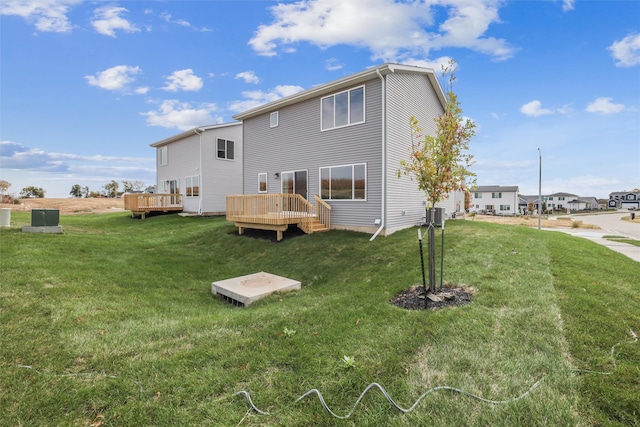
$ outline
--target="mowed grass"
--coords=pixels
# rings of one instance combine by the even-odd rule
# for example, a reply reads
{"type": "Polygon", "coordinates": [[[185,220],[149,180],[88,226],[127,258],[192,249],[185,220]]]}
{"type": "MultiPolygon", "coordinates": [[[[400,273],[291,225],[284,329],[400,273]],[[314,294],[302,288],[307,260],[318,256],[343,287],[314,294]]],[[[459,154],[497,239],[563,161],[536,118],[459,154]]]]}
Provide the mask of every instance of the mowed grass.
{"type": "Polygon", "coordinates": [[[13,228],[0,230],[0,425],[280,425],[460,426],[640,425],[640,346],[632,337],[640,331],[639,264],[592,242],[557,233],[470,221],[449,221],[446,228],[444,282],[466,286],[475,292],[471,305],[435,311],[406,311],[388,303],[398,292],[422,281],[415,228],[369,242],[366,234],[338,231],[309,235],[290,235],[280,242],[237,235],[236,229],[222,218],[159,216],[137,221],[125,213],[61,216],[64,235],[23,234],[18,227],[30,223],[28,214],[13,213],[13,228]],[[302,281],[302,290],[273,296],[245,308],[237,308],[211,296],[211,281],[264,271],[302,281]],[[355,404],[362,391],[372,382],[380,383],[400,406],[410,408],[422,394],[431,390],[407,415],[392,407],[376,388],[355,404]],[[310,389],[319,389],[330,409],[347,420],[336,419],[324,410],[315,394],[295,402],[310,389]],[[233,394],[243,389],[249,392],[255,405],[270,415],[256,414],[242,397],[233,394]],[[489,403],[451,389],[432,390],[440,386],[453,387],[495,403],[489,403]]]}

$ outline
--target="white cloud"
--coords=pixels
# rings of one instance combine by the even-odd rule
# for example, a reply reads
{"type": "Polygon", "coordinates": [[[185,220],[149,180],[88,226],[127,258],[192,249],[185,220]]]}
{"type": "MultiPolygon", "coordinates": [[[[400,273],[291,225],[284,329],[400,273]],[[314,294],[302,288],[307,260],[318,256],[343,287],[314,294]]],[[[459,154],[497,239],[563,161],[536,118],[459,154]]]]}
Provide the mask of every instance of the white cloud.
{"type": "Polygon", "coordinates": [[[339,60],[335,58],[331,58],[325,61],[325,69],[326,69],[330,71],[336,71],[342,69],[345,65],[339,61],[339,60]]]}
{"type": "Polygon", "coordinates": [[[57,173],[66,173],[81,172],[90,174],[96,174],[98,169],[103,170],[134,170],[147,162],[151,168],[153,164],[153,158],[126,157],[95,155],[90,156],[67,153],[47,152],[39,148],[27,147],[20,143],[5,140],[0,142],[0,158],[4,169],[17,170],[26,170],[57,173]]]}
{"type": "Polygon", "coordinates": [[[236,74],[235,78],[238,79],[243,79],[245,83],[259,84],[259,79],[255,73],[254,71],[244,71],[246,72],[241,72],[237,74],[236,74]]]}
{"type": "Polygon", "coordinates": [[[147,94],[150,89],[151,88],[144,86],[140,86],[142,87],[138,87],[133,91],[137,94],[147,94]]]}
{"type": "Polygon", "coordinates": [[[165,20],[166,22],[175,24],[186,27],[190,27],[191,25],[188,21],[181,19],[172,20],[172,15],[167,12],[164,12],[160,14],[161,18],[165,20]]]}
{"type": "Polygon", "coordinates": [[[199,91],[203,87],[203,83],[202,79],[194,74],[192,69],[185,69],[183,70],[175,71],[167,79],[167,83],[162,89],[166,91],[175,92],[180,90],[187,91],[199,91]]]}
{"type": "Polygon", "coordinates": [[[105,6],[99,8],[94,11],[94,18],[91,23],[95,30],[99,33],[107,36],[116,37],[115,32],[117,30],[121,30],[129,33],[141,31],[138,27],[120,16],[120,15],[129,11],[125,7],[105,6]]]}
{"type": "Polygon", "coordinates": [[[142,70],[137,66],[118,65],[92,75],[85,76],[85,78],[89,84],[106,90],[128,90],[128,85],[136,80],[133,76],[142,72],[142,70]]]}
{"type": "Polygon", "coordinates": [[[599,97],[592,102],[587,105],[586,110],[588,112],[595,112],[599,113],[608,114],[617,113],[625,109],[625,106],[622,104],[614,104],[611,97],[599,97]]]}
{"type": "Polygon", "coordinates": [[[554,110],[543,108],[541,102],[537,100],[534,100],[530,102],[521,106],[520,112],[528,116],[537,117],[545,115],[554,114],[554,110]]]}
{"type": "Polygon", "coordinates": [[[620,41],[616,41],[610,46],[607,49],[611,51],[612,56],[616,61],[615,65],[619,67],[630,67],[640,64],[640,33],[636,34],[630,34],[621,40],[620,41]]]}
{"type": "Polygon", "coordinates": [[[479,0],[463,2],[451,0],[443,0],[434,5],[430,2],[401,2],[394,0],[301,0],[294,3],[281,3],[270,8],[274,19],[271,24],[259,26],[249,43],[257,53],[267,56],[276,55],[278,49],[293,51],[297,43],[306,41],[323,48],[340,44],[369,48],[374,58],[389,61],[396,61],[418,55],[428,57],[430,50],[451,47],[467,48],[487,54],[499,59],[506,59],[512,56],[514,51],[505,40],[484,36],[490,24],[499,23],[497,2],[493,0],[479,0]],[[446,8],[448,18],[436,28],[434,20],[435,14],[441,15],[441,8],[446,8]]]}
{"type": "Polygon", "coordinates": [[[575,0],[563,0],[563,4],[562,9],[564,12],[567,12],[575,9],[574,4],[575,0]]]}
{"type": "MultiPolygon", "coordinates": [[[[213,31],[206,27],[196,27],[189,22],[183,19],[173,19],[172,15],[165,11],[160,14],[160,17],[164,20],[169,23],[174,24],[202,32],[208,32],[213,31]]],[[[145,13],[153,13],[150,11],[145,11],[145,13]]]]}
{"type": "Polygon", "coordinates": [[[267,103],[295,94],[304,90],[303,87],[291,85],[280,85],[268,92],[259,91],[246,91],[241,93],[246,99],[244,100],[232,102],[229,108],[231,111],[238,112],[243,112],[267,103]]]}
{"type": "Polygon", "coordinates": [[[188,103],[180,102],[177,100],[164,100],[160,105],[158,110],[150,111],[140,114],[147,117],[147,125],[152,126],[159,126],[167,128],[176,128],[180,130],[187,130],[199,126],[222,123],[222,118],[213,114],[217,111],[217,106],[211,103],[207,103],[194,107],[188,103]]]}
{"type": "Polygon", "coordinates": [[[67,16],[70,6],[82,3],[83,0],[58,0],[54,1],[32,0],[2,0],[0,3],[0,15],[12,15],[19,16],[31,23],[33,23],[38,31],[66,33],[71,31],[73,27],[69,21],[67,16]]]}

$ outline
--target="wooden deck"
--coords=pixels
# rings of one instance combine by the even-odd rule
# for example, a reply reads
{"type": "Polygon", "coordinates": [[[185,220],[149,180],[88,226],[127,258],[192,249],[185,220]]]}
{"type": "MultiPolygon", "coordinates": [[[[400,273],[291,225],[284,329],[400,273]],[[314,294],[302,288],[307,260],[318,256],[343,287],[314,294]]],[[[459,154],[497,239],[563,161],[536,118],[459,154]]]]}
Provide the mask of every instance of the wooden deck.
{"type": "Polygon", "coordinates": [[[303,197],[297,194],[255,194],[253,195],[232,195],[226,197],[226,216],[228,221],[233,221],[239,230],[239,234],[243,234],[245,228],[269,230],[277,231],[277,241],[282,239],[283,233],[291,224],[295,224],[307,234],[329,230],[331,225],[330,220],[331,206],[324,202],[316,194],[315,199],[316,205],[315,207],[303,197]]]}
{"type": "Polygon", "coordinates": [[[128,194],[124,195],[124,209],[131,211],[132,217],[139,215],[143,220],[146,215],[152,212],[180,212],[183,210],[182,195],[178,194],[128,194]]]}

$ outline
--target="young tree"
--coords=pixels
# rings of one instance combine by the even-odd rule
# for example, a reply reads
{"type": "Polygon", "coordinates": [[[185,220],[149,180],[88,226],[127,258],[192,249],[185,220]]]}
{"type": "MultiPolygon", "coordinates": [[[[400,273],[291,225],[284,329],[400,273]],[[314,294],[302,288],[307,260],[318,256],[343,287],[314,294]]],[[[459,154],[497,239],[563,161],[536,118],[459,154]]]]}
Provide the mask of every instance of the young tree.
{"type": "Polygon", "coordinates": [[[82,188],[82,195],[84,198],[88,198],[90,193],[89,187],[87,186],[86,186],[82,188]]]}
{"type": "Polygon", "coordinates": [[[436,120],[437,136],[424,135],[423,130],[414,116],[410,116],[410,124],[412,140],[412,145],[409,160],[401,160],[401,168],[397,174],[408,175],[417,182],[418,188],[424,192],[428,199],[430,207],[427,217],[430,221],[429,226],[429,291],[435,294],[435,231],[433,225],[433,212],[436,204],[444,199],[450,192],[460,189],[466,192],[473,183],[472,177],[476,175],[468,169],[472,164],[473,156],[468,153],[470,139],[475,135],[475,123],[468,119],[464,119],[458,98],[452,88],[455,80],[455,61],[451,60],[447,66],[443,66],[442,77],[448,77],[447,103],[444,112],[436,120]]]}
{"type": "Polygon", "coordinates": [[[73,197],[78,198],[82,197],[82,189],[80,185],[78,184],[74,184],[71,189],[70,193],[69,194],[73,197]]]}

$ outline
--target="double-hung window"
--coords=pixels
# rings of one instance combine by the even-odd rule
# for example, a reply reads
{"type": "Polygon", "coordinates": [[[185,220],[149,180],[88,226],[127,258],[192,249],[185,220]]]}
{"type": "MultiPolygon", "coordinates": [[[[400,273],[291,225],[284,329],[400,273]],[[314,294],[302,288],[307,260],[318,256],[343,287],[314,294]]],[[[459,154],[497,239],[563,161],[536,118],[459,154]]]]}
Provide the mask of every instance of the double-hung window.
{"type": "Polygon", "coordinates": [[[271,128],[276,127],[279,125],[279,112],[277,111],[270,113],[270,126],[271,128]]]}
{"type": "Polygon", "coordinates": [[[222,159],[234,160],[234,143],[233,141],[217,138],[217,158],[222,159]]]}
{"type": "Polygon", "coordinates": [[[364,85],[356,88],[344,91],[321,99],[321,130],[327,130],[365,122],[365,102],[364,85]]]}
{"type": "Polygon", "coordinates": [[[366,200],[366,164],[353,164],[351,165],[346,165],[320,168],[321,191],[321,198],[327,200],[366,200]]]}
{"type": "Polygon", "coordinates": [[[500,192],[493,192],[492,194],[492,198],[502,198],[502,193],[500,192]]]}

